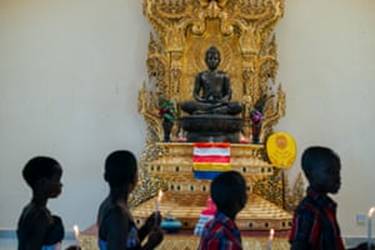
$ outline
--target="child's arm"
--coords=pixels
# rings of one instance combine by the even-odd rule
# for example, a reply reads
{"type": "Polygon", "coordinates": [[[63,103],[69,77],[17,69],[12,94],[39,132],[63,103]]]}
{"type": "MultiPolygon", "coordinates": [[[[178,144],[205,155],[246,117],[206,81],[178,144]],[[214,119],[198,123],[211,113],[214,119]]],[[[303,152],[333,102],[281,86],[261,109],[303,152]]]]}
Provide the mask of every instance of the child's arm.
{"type": "Polygon", "coordinates": [[[126,246],[129,228],[129,222],[124,216],[120,208],[116,208],[118,209],[114,209],[112,213],[108,216],[107,223],[111,226],[108,226],[107,241],[107,249],[109,250],[113,250],[124,249],[126,246]]]}
{"type": "Polygon", "coordinates": [[[160,226],[161,220],[161,216],[160,212],[155,213],[155,212],[149,216],[143,226],[139,229],[138,236],[140,240],[141,243],[151,231],[153,228],[158,227],[160,226]]]}
{"type": "Polygon", "coordinates": [[[164,236],[162,231],[159,226],[158,228],[154,228],[149,234],[148,240],[145,245],[140,248],[143,250],[152,250],[159,245],[162,241],[164,236]]]}

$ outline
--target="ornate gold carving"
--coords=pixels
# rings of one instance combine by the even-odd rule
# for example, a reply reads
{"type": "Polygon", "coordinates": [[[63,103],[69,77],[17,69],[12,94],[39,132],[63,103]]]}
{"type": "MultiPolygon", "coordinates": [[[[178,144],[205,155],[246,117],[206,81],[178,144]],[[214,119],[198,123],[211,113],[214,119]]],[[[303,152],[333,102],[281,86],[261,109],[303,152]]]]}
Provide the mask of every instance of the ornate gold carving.
{"type": "Polygon", "coordinates": [[[286,192],[286,201],[285,208],[286,210],[291,212],[295,210],[300,202],[303,198],[305,194],[305,183],[301,173],[299,173],[293,185],[293,186],[287,188],[285,194],[286,192]]]}
{"type": "MultiPolygon", "coordinates": [[[[221,69],[227,72],[231,80],[233,92],[233,99],[243,104],[244,109],[243,116],[245,126],[243,132],[246,137],[251,136],[251,127],[249,114],[255,103],[265,94],[275,95],[266,102],[262,133],[260,137],[262,142],[271,132],[273,127],[285,113],[285,95],[281,86],[275,83],[278,68],[276,40],[274,34],[274,27],[284,12],[284,0],[143,0],[143,6],[144,14],[152,25],[153,30],[150,36],[147,59],[148,79],[140,91],[138,103],[139,111],[145,118],[147,129],[145,150],[140,160],[141,183],[140,188],[133,194],[133,204],[139,204],[156,194],[157,189],[170,187],[171,182],[166,185],[157,176],[167,179],[168,175],[176,175],[168,170],[164,173],[158,174],[151,170],[151,166],[167,166],[165,162],[156,163],[160,161],[169,160],[168,152],[179,149],[179,145],[170,145],[161,143],[163,136],[162,126],[158,111],[158,98],[162,96],[177,103],[192,99],[192,91],[195,75],[206,68],[204,61],[204,53],[211,45],[215,45],[220,51],[222,56],[221,69]]],[[[172,131],[172,140],[176,140],[177,134],[181,132],[178,123],[172,131]]],[[[257,180],[259,176],[267,176],[269,172],[258,175],[250,172],[246,174],[253,177],[257,180]]],[[[263,148],[260,154],[261,162],[267,162],[263,148]]],[[[179,164],[183,163],[184,157],[178,157],[179,164]]],[[[270,174],[274,173],[271,167],[267,167],[265,171],[271,168],[270,174]]],[[[254,162],[243,163],[245,167],[254,162]]],[[[179,106],[176,113],[180,114],[179,106]]],[[[253,159],[257,158],[254,154],[253,159]]]]}
{"type": "Polygon", "coordinates": [[[257,181],[254,186],[254,193],[259,195],[263,197],[277,205],[284,208],[286,211],[293,212],[303,198],[305,193],[305,184],[301,173],[298,174],[296,179],[292,185],[289,181],[288,177],[282,169],[275,169],[272,175],[266,178],[257,181]]]}
{"type": "MultiPolygon", "coordinates": [[[[278,64],[277,58],[275,37],[273,31],[274,27],[283,14],[284,10],[284,0],[153,0],[144,0],[144,13],[152,25],[154,30],[150,38],[147,62],[149,78],[151,89],[149,94],[143,93],[139,97],[147,108],[152,106],[151,102],[160,95],[178,102],[191,99],[194,77],[196,73],[203,70],[205,66],[203,59],[205,50],[212,44],[221,50],[223,61],[220,67],[230,75],[233,87],[233,98],[243,104],[245,108],[243,115],[246,124],[244,130],[247,136],[250,132],[249,111],[259,98],[274,87],[278,64]],[[149,98],[151,94],[153,98],[149,98]]],[[[274,98],[267,103],[261,139],[272,133],[272,128],[285,113],[285,95],[280,86],[274,94],[274,98]]],[[[146,117],[146,122],[159,127],[153,131],[159,135],[155,138],[161,139],[161,124],[153,119],[158,112],[155,108],[141,109],[141,113],[146,117]]]]}
{"type": "Polygon", "coordinates": [[[267,199],[267,200],[272,202],[280,207],[284,207],[284,200],[285,198],[283,194],[284,188],[284,186],[282,170],[278,169],[275,169],[273,174],[269,177],[259,181],[255,183],[254,188],[254,193],[255,193],[267,199]]]}

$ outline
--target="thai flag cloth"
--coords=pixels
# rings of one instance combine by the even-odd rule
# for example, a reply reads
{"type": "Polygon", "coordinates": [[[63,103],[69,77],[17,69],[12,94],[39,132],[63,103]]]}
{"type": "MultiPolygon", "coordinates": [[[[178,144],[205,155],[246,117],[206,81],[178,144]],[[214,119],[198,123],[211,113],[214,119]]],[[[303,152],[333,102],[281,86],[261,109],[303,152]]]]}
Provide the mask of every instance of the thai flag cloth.
{"type": "Polygon", "coordinates": [[[211,180],[213,179],[222,172],[228,171],[232,170],[230,159],[230,143],[194,143],[193,148],[193,171],[195,179],[200,179],[211,180]]]}

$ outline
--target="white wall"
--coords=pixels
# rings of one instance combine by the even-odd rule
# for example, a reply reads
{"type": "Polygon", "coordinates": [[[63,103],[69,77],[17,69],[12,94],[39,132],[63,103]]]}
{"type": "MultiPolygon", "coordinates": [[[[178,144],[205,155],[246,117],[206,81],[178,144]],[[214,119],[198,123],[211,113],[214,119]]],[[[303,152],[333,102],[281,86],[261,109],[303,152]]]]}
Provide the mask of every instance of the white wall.
{"type": "MultiPolygon", "coordinates": [[[[33,155],[44,154],[56,157],[64,167],[64,193],[59,199],[51,202],[51,209],[63,217],[68,228],[77,223],[83,228],[94,223],[97,206],[106,193],[106,187],[102,180],[103,161],[107,153],[116,148],[129,148],[140,154],[144,143],[145,126],[136,108],[137,92],[146,74],[144,63],[147,46],[149,27],[142,14],[141,0],[0,0],[0,228],[14,228],[22,206],[28,201],[30,194],[21,177],[21,170],[25,162],[33,155]]],[[[375,0],[288,0],[286,16],[277,29],[280,59],[279,79],[287,92],[287,114],[277,129],[290,131],[296,138],[301,152],[307,145],[318,144],[332,146],[341,154],[343,163],[343,188],[337,198],[339,205],[339,218],[344,235],[360,235],[365,228],[354,225],[355,214],[366,210],[375,200],[370,188],[375,173],[371,159],[375,138],[371,125],[375,118],[373,111],[375,86],[375,0]]],[[[299,161],[291,173],[299,171],[299,161]]]]}
{"type": "Polygon", "coordinates": [[[32,155],[43,154],[54,156],[61,162],[64,168],[64,194],[57,200],[51,202],[51,208],[63,217],[68,228],[76,222],[83,227],[91,225],[95,220],[98,204],[103,198],[106,192],[106,186],[102,179],[104,158],[112,149],[129,148],[140,154],[144,143],[144,133],[145,129],[142,117],[137,114],[137,94],[145,75],[144,61],[146,56],[149,28],[143,17],[140,1],[118,0],[0,0],[0,201],[0,227],[13,228],[23,205],[28,201],[30,194],[21,177],[21,170],[24,164],[32,155]]]}
{"type": "MultiPolygon", "coordinates": [[[[372,126],[375,122],[375,53],[375,0],[288,0],[287,5],[287,11],[285,16],[277,30],[279,46],[280,64],[279,79],[284,85],[287,95],[287,114],[277,129],[290,131],[296,138],[299,146],[299,159],[303,149],[310,145],[322,144],[332,147],[342,156],[342,179],[343,185],[339,195],[333,198],[338,200],[339,218],[343,233],[347,235],[361,235],[365,230],[363,226],[356,226],[355,217],[356,213],[365,213],[371,205],[375,205],[374,184],[375,169],[372,156],[375,152],[375,134],[372,126]]],[[[300,164],[298,159],[292,172],[299,170],[300,164]]]]}

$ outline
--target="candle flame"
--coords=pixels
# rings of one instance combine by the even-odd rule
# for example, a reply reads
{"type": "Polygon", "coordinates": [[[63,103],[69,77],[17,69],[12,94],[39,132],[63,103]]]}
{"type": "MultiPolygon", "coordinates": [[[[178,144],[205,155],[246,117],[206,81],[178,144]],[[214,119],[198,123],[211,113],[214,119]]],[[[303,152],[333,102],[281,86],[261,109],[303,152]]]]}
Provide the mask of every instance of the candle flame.
{"type": "Polygon", "coordinates": [[[80,232],[79,229],[78,225],[74,225],[73,228],[74,234],[76,239],[80,238],[79,237],[80,232]]]}
{"type": "Polygon", "coordinates": [[[162,190],[159,190],[158,196],[157,200],[159,204],[160,203],[162,199],[163,194],[162,190]]]}
{"type": "Polygon", "coordinates": [[[371,207],[368,213],[368,217],[370,218],[374,215],[375,211],[375,207],[371,207]]]}
{"type": "Polygon", "coordinates": [[[272,228],[271,227],[270,232],[269,239],[272,240],[274,239],[275,230],[272,228]]]}

